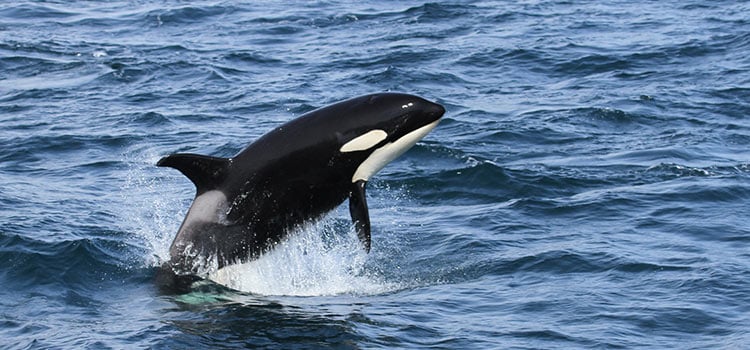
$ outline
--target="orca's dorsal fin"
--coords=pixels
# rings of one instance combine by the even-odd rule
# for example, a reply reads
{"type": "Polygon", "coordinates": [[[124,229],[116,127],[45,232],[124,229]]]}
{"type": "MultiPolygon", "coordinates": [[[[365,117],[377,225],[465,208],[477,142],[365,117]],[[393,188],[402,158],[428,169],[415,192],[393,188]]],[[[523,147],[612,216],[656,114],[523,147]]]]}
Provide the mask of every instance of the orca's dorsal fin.
{"type": "Polygon", "coordinates": [[[192,181],[196,186],[198,196],[202,193],[216,188],[226,179],[231,161],[231,159],[192,154],[172,154],[161,159],[157,162],[157,166],[169,167],[177,169],[192,181]]]}
{"type": "Polygon", "coordinates": [[[349,198],[349,202],[350,214],[359,238],[366,252],[370,252],[371,242],[370,223],[365,191],[366,181],[362,180],[358,180],[353,183],[349,198]]]}

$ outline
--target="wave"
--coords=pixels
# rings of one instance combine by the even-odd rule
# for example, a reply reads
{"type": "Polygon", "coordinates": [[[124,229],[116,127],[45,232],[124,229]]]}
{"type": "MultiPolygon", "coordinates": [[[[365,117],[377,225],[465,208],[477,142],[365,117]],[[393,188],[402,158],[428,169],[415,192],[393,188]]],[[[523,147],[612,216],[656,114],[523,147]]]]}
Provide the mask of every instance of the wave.
{"type": "Polygon", "coordinates": [[[4,6],[2,10],[0,10],[0,16],[5,22],[9,19],[14,19],[23,23],[29,19],[62,19],[72,17],[77,13],[56,7],[51,4],[35,4],[21,3],[8,6],[4,6]]]}
{"type": "Polygon", "coordinates": [[[584,273],[598,274],[612,272],[642,274],[692,270],[690,264],[677,265],[661,264],[637,260],[632,258],[612,256],[600,251],[593,251],[549,250],[530,255],[522,255],[514,258],[508,257],[502,259],[480,260],[474,262],[470,265],[462,267],[451,273],[456,277],[450,279],[476,279],[489,274],[498,276],[513,275],[523,276],[532,273],[538,273],[542,275],[550,274],[556,276],[567,274],[584,273]]]}
{"type": "Polygon", "coordinates": [[[4,277],[8,288],[30,289],[35,286],[58,284],[77,286],[83,288],[94,288],[95,283],[103,278],[126,274],[128,269],[136,259],[133,248],[121,240],[122,234],[115,232],[104,232],[96,238],[92,236],[85,238],[66,240],[42,240],[9,233],[0,233],[0,258],[5,262],[4,277]]]}

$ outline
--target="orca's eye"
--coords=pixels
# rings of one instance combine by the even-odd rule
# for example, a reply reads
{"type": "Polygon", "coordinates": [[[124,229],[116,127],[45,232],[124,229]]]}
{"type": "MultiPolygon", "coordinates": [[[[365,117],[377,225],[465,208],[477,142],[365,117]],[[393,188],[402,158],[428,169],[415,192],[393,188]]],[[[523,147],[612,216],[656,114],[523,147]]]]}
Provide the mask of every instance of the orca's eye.
{"type": "Polygon", "coordinates": [[[349,141],[342,146],[339,151],[343,153],[350,152],[367,150],[371,148],[379,143],[388,137],[388,133],[383,130],[379,129],[374,129],[355,138],[349,141]]]}

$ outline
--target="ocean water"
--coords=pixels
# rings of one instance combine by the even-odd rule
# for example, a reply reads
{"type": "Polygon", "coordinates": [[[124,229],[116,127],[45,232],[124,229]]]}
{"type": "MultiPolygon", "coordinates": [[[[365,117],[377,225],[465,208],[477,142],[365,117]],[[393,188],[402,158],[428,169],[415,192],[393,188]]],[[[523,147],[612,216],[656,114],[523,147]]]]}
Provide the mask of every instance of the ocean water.
{"type": "Polygon", "coordinates": [[[737,1],[557,1],[365,2],[79,1],[22,1],[0,4],[0,349],[374,348],[629,349],[744,349],[750,339],[750,3],[737,1]],[[374,178],[368,191],[374,243],[370,255],[358,250],[346,208],[339,208],[319,222],[310,223],[269,254],[234,271],[230,288],[202,282],[186,295],[164,295],[155,288],[153,277],[195,193],[191,183],[174,170],[154,167],[159,157],[179,151],[229,157],[275,126],[311,110],[358,95],[383,91],[409,92],[443,104],[448,111],[437,129],[374,178]]]}

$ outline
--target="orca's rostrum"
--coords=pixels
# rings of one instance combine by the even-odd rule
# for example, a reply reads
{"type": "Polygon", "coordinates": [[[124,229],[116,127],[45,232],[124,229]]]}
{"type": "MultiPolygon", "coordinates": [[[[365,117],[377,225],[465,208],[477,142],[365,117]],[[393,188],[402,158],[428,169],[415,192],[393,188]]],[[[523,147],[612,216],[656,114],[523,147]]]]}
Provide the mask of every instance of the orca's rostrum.
{"type": "Polygon", "coordinates": [[[197,188],[196,196],[169,250],[170,260],[162,267],[172,275],[201,275],[205,266],[220,268],[252,260],[281,240],[296,226],[322,216],[348,199],[352,220],[365,250],[370,250],[370,223],[365,195],[366,182],[384,166],[410,148],[436,126],[445,111],[442,106],[413,95],[392,93],[381,93],[358,97],[315,110],[277,127],[254,142],[232,158],[221,158],[192,154],[173,154],[159,160],[156,165],[175,168],[189,178],[197,188]]]}

